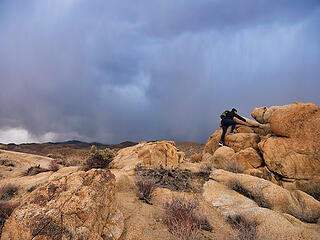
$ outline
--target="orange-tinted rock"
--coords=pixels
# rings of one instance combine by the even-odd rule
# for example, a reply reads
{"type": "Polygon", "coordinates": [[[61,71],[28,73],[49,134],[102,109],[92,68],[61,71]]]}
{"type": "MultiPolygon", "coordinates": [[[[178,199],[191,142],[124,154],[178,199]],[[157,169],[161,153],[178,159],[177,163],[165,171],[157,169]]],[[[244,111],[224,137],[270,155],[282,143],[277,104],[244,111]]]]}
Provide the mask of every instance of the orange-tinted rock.
{"type": "Polygon", "coordinates": [[[235,158],[238,162],[242,162],[246,164],[249,163],[249,166],[246,168],[256,168],[260,167],[263,163],[263,161],[261,157],[257,152],[256,150],[250,147],[236,153],[235,158]]]}
{"type": "Polygon", "coordinates": [[[91,239],[99,240],[111,238],[118,239],[121,235],[124,227],[122,214],[117,210],[115,198],[115,177],[107,170],[98,169],[86,172],[80,171],[53,181],[31,193],[24,201],[21,206],[17,208],[6,222],[1,237],[2,240],[16,240],[35,239],[39,240],[50,239],[91,239]]]}
{"type": "Polygon", "coordinates": [[[151,142],[149,143],[143,142],[137,145],[120,150],[110,165],[110,168],[120,169],[127,170],[133,170],[138,163],[144,166],[154,168],[162,166],[165,168],[177,168],[184,157],[183,153],[178,152],[174,142],[170,141],[161,141],[159,142],[151,142]]]}

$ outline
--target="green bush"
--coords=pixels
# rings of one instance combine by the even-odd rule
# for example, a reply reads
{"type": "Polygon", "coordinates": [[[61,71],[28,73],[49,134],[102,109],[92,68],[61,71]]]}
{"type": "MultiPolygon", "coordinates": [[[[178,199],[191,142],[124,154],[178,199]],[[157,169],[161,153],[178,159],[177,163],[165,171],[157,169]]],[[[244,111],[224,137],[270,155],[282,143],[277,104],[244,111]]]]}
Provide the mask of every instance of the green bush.
{"type": "Polygon", "coordinates": [[[108,167],[109,163],[113,160],[114,156],[114,153],[111,149],[107,148],[103,149],[105,150],[98,150],[96,146],[92,145],[89,154],[89,158],[87,159],[86,164],[91,168],[104,168],[108,167]]]}

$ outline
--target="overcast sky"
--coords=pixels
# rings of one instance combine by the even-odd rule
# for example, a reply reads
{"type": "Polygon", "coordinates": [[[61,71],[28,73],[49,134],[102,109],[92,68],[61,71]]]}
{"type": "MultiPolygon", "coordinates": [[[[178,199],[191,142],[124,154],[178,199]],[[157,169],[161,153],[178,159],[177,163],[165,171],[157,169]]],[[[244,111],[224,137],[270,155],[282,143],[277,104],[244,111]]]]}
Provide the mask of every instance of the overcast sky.
{"type": "Polygon", "coordinates": [[[219,116],[224,110],[236,107],[240,115],[249,117],[254,107],[289,104],[296,101],[320,103],[320,0],[163,0],[159,1],[145,0],[0,0],[0,142],[26,142],[59,141],[74,139],[107,143],[116,143],[128,140],[132,141],[170,139],[178,141],[191,141],[204,142],[218,126],[219,116]]]}

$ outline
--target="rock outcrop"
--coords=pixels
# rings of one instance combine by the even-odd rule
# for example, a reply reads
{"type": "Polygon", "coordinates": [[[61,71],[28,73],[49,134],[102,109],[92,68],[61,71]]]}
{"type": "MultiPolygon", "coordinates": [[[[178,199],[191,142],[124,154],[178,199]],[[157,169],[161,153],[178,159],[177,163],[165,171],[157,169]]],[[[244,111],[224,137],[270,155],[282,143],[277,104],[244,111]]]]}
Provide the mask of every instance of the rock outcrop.
{"type": "Polygon", "coordinates": [[[320,178],[320,110],[317,105],[310,103],[296,103],[280,107],[274,108],[270,117],[264,119],[269,122],[274,136],[270,136],[258,144],[263,156],[264,160],[267,166],[271,171],[275,172],[285,178],[303,180],[316,178],[320,178]]]}
{"type": "MultiPolygon", "coordinates": [[[[234,135],[229,135],[227,134],[225,138],[225,144],[236,152],[249,148],[258,149],[258,144],[260,140],[260,138],[258,134],[254,133],[249,133],[245,132],[247,133],[238,133],[234,135]]],[[[208,139],[203,152],[203,155],[207,153],[212,154],[219,148],[218,142],[219,143],[222,132],[221,128],[211,135],[209,139],[208,139]]],[[[228,129],[229,133],[230,129],[228,129]]]]}
{"type": "Polygon", "coordinates": [[[51,158],[37,155],[25,153],[15,152],[4,150],[0,150],[0,168],[1,174],[0,179],[2,178],[9,179],[7,178],[19,177],[24,174],[27,170],[28,168],[36,166],[40,166],[42,168],[48,169],[51,161],[54,160],[51,158]]]}
{"type": "Polygon", "coordinates": [[[214,170],[210,176],[210,180],[204,186],[203,195],[204,199],[212,204],[212,206],[224,215],[228,216],[241,215],[258,222],[257,235],[265,239],[290,239],[295,240],[299,235],[300,239],[319,239],[320,231],[318,224],[309,224],[319,222],[320,212],[320,203],[306,194],[300,191],[288,191],[279,186],[268,181],[244,174],[237,174],[221,170],[214,170]]]}
{"type": "Polygon", "coordinates": [[[118,169],[122,169],[128,171],[133,170],[137,164],[141,164],[143,166],[154,168],[161,166],[165,168],[178,168],[179,164],[183,159],[184,155],[183,153],[178,152],[174,142],[172,141],[160,141],[158,142],[148,142],[150,143],[143,142],[135,146],[126,148],[119,151],[117,155],[113,161],[110,165],[111,168],[118,169]]]}
{"type": "Polygon", "coordinates": [[[44,186],[39,188],[31,193],[13,213],[4,226],[1,238],[2,240],[49,239],[93,239],[97,240],[101,239],[118,239],[121,235],[124,227],[122,213],[116,208],[115,193],[115,177],[109,170],[97,169],[86,172],[80,171],[53,181],[44,186]]]}
{"type": "Polygon", "coordinates": [[[219,169],[212,171],[210,179],[230,187],[234,186],[239,189],[240,188],[243,193],[256,201],[258,205],[280,212],[289,214],[306,222],[316,223],[320,217],[320,202],[307,194],[299,190],[295,190],[289,191],[269,181],[245,174],[237,174],[219,169]]]}
{"type": "Polygon", "coordinates": [[[248,121],[247,125],[238,125],[236,129],[237,134],[233,135],[226,135],[225,142],[226,146],[233,149],[235,154],[228,152],[222,153],[218,145],[219,139],[221,135],[221,128],[211,135],[206,144],[203,153],[203,161],[207,161],[214,162],[214,167],[226,169],[225,167],[227,163],[235,160],[244,167],[247,173],[257,176],[260,176],[273,181],[277,180],[280,185],[284,185],[291,188],[297,187],[297,183],[301,181],[305,182],[317,179],[320,180],[320,110],[317,105],[310,103],[303,103],[295,102],[295,103],[283,106],[279,106],[255,108],[251,114],[258,122],[248,121]]]}
{"type": "Polygon", "coordinates": [[[263,160],[256,150],[250,147],[236,153],[234,157],[239,163],[245,167],[245,169],[256,168],[258,168],[263,165],[263,160]]]}

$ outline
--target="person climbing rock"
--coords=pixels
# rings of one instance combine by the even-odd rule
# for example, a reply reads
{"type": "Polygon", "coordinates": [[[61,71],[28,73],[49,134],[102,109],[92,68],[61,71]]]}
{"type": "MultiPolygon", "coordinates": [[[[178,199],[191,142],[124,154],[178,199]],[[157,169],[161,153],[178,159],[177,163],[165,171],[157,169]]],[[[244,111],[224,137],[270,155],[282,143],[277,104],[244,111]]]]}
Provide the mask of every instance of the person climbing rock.
{"type": "Polygon", "coordinates": [[[228,110],[222,113],[220,117],[222,119],[221,122],[221,126],[223,131],[221,137],[219,144],[219,146],[224,146],[224,140],[227,130],[228,127],[232,125],[231,130],[229,134],[231,135],[235,134],[234,131],[237,122],[232,119],[235,117],[244,122],[247,122],[246,119],[245,119],[237,114],[237,110],[234,108],[230,111],[228,111],[228,110]]]}

